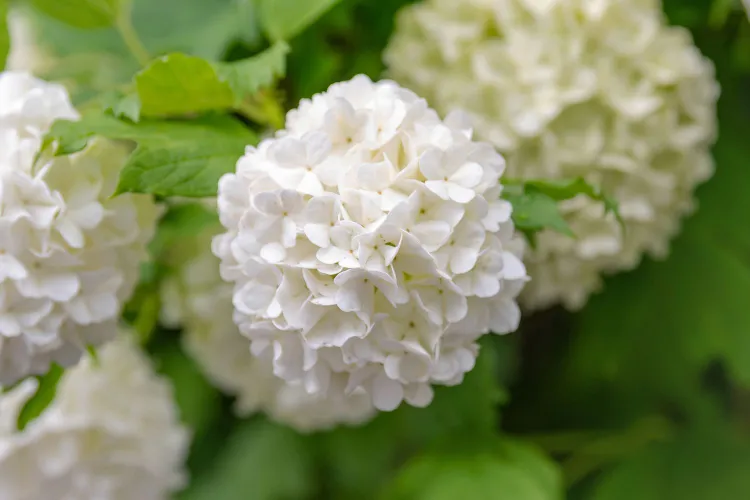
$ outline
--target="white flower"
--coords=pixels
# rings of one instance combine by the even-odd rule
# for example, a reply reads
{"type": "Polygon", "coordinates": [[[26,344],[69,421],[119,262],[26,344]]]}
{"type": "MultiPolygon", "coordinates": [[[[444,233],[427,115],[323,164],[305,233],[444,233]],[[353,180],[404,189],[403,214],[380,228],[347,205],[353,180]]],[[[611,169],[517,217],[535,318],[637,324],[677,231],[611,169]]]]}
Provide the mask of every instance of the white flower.
{"type": "MultiPolygon", "coordinates": [[[[274,375],[273,350],[266,348],[253,355],[247,342],[233,321],[233,287],[221,279],[218,272],[219,261],[210,251],[210,240],[221,227],[211,226],[170,251],[169,261],[174,267],[173,272],[165,282],[163,292],[163,321],[172,326],[182,326],[184,346],[190,355],[195,359],[210,381],[222,390],[236,397],[235,410],[238,415],[246,416],[258,411],[264,411],[274,419],[304,432],[330,428],[338,424],[360,424],[370,419],[375,413],[369,398],[363,391],[345,396],[342,389],[328,397],[308,394],[304,387],[290,385],[274,375]]],[[[305,274],[305,282],[322,290],[326,287],[326,276],[312,276],[313,271],[305,274]]]]}
{"type": "Polygon", "coordinates": [[[518,327],[519,313],[514,300],[527,278],[520,260],[522,245],[514,235],[510,205],[500,198],[504,160],[491,146],[471,141],[471,132],[458,114],[443,121],[419,97],[389,81],[374,83],[362,75],[350,81],[332,85],[327,92],[304,101],[287,116],[286,128],[255,148],[249,147],[234,172],[220,180],[218,204],[220,219],[227,232],[214,239],[213,250],[222,261],[222,277],[233,284],[234,318],[254,355],[271,363],[273,374],[285,380],[293,394],[302,389],[311,397],[332,401],[364,395],[380,410],[392,410],[404,402],[423,407],[432,400],[432,383],[453,383],[474,365],[464,358],[477,355],[476,338],[489,332],[506,333],[518,327]],[[443,352],[443,337],[461,324],[466,341],[443,352]],[[472,306],[481,318],[464,321],[472,306]],[[446,368],[445,354],[459,360],[446,368]]]}
{"type": "Polygon", "coordinates": [[[158,212],[150,197],[130,194],[111,199],[127,151],[124,146],[105,141],[94,141],[83,151],[67,157],[50,158],[44,153],[38,163],[34,163],[43,135],[56,118],[77,119],[63,87],[43,82],[23,73],[0,73],[0,383],[9,384],[29,374],[45,372],[52,361],[67,365],[74,363],[88,344],[99,345],[111,336],[122,305],[132,291],[139,277],[139,263],[146,255],[145,246],[151,237],[158,212]]]}
{"type": "Polygon", "coordinates": [[[180,425],[169,384],[155,375],[145,356],[124,337],[100,349],[98,361],[88,358],[62,375],[52,404],[22,431],[16,431],[16,419],[24,403],[34,392],[37,382],[31,378],[10,391],[0,395],[0,498],[19,500],[72,500],[87,499],[116,500],[165,500],[185,483],[184,462],[188,452],[189,436],[187,430],[180,425]]]}
{"type": "MultiPolygon", "coordinates": [[[[715,103],[719,92],[711,62],[701,55],[685,29],[665,24],[659,2],[608,0],[425,0],[404,8],[384,57],[393,79],[426,97],[441,114],[463,109],[471,119],[455,114],[450,117],[458,130],[474,130],[479,137],[492,143],[508,159],[508,174],[517,178],[570,179],[581,176],[618,200],[626,228],[624,234],[613,216],[604,217],[601,205],[582,196],[560,206],[577,239],[547,231],[539,235],[537,248],[526,259],[531,280],[520,300],[531,309],[559,303],[576,310],[602,285],[602,275],[636,267],[645,253],[658,258],[666,255],[670,239],[678,232],[682,217],[694,209],[693,190],[713,174],[713,165],[709,149],[716,134],[715,103]]],[[[430,189],[443,198],[461,202],[470,198],[469,188],[476,182],[477,170],[472,164],[453,161],[436,168],[429,159],[419,164],[430,189]]],[[[495,196],[485,195],[490,206],[482,225],[491,232],[510,215],[510,208],[495,196]]]]}

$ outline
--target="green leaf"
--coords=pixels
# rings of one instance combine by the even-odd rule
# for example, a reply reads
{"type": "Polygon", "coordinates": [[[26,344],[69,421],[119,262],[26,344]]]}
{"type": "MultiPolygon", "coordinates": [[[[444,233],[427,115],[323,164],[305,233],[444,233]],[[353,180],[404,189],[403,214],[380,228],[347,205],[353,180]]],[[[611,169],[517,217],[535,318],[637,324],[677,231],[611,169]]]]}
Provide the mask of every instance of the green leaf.
{"type": "Polygon", "coordinates": [[[255,419],[243,424],[233,432],[219,456],[214,460],[213,468],[195,479],[189,488],[176,497],[180,500],[286,500],[310,498],[316,485],[315,465],[307,448],[307,439],[291,430],[260,419],[255,419]]]}
{"type": "Polygon", "coordinates": [[[269,87],[274,83],[275,79],[283,77],[286,71],[286,56],[289,51],[289,46],[284,42],[277,42],[273,46],[257,55],[246,59],[229,63],[221,63],[216,67],[220,78],[228,83],[234,94],[234,104],[236,105],[246,97],[253,94],[263,87],[269,87]]]}
{"type": "Polygon", "coordinates": [[[259,11],[260,22],[264,30],[272,41],[289,40],[313,23],[324,13],[341,0],[260,0],[259,11]]]}
{"type": "Polygon", "coordinates": [[[28,424],[41,415],[54,399],[58,384],[61,378],[64,373],[64,369],[56,363],[52,363],[49,370],[45,375],[37,377],[38,383],[37,389],[35,393],[23,406],[18,416],[17,423],[18,430],[23,430],[28,424]]]}
{"type": "Polygon", "coordinates": [[[728,500],[750,498],[750,451],[750,446],[737,437],[713,431],[695,431],[682,435],[675,442],[653,445],[619,464],[603,476],[595,488],[589,500],[661,500],[668,498],[683,500],[728,500]]]}
{"type": "Polygon", "coordinates": [[[121,4],[130,0],[31,0],[31,4],[38,10],[51,17],[76,28],[81,28],[85,29],[106,27],[114,25],[120,12],[121,4]]]}
{"type": "Polygon", "coordinates": [[[103,107],[104,111],[110,113],[117,118],[126,118],[136,124],[140,119],[140,101],[137,94],[130,94],[124,95],[120,92],[116,92],[106,95],[103,99],[103,107]]]}
{"type": "Polygon", "coordinates": [[[228,116],[208,116],[189,121],[143,120],[136,124],[120,120],[106,114],[94,113],[83,116],[79,121],[59,121],[54,123],[45,140],[46,144],[57,143],[56,154],[61,155],[80,151],[92,136],[102,136],[110,139],[134,141],[138,144],[122,169],[117,193],[131,192],[148,193],[164,196],[204,197],[215,195],[219,178],[225,173],[233,171],[237,160],[243,153],[246,146],[256,142],[256,136],[239,122],[228,116]]]}
{"type": "Polygon", "coordinates": [[[584,195],[595,201],[601,202],[604,206],[605,210],[604,214],[613,213],[623,227],[625,222],[620,217],[618,204],[616,200],[607,196],[594,186],[581,177],[565,180],[547,180],[541,179],[539,180],[531,179],[524,182],[526,192],[532,191],[536,191],[544,194],[558,201],[568,200],[580,195],[584,195]]]}
{"type": "MultiPolygon", "coordinates": [[[[182,203],[170,207],[166,214],[161,218],[157,233],[150,245],[152,254],[160,258],[165,251],[179,250],[181,241],[199,235],[202,230],[219,224],[217,213],[208,209],[200,203],[182,203]]],[[[170,261],[164,264],[169,265],[170,261]]]]}
{"type": "Polygon", "coordinates": [[[432,452],[419,457],[407,464],[380,498],[384,500],[451,500],[459,498],[505,500],[561,500],[565,494],[560,473],[555,464],[540,452],[528,444],[506,438],[495,439],[469,447],[458,440],[450,450],[432,452]]]}
{"type": "Polygon", "coordinates": [[[180,411],[181,420],[193,431],[194,435],[200,436],[208,430],[219,414],[221,395],[205,378],[194,361],[183,353],[177,342],[168,342],[153,353],[158,371],[169,379],[173,388],[175,401],[180,411]]]}
{"type": "Polygon", "coordinates": [[[141,105],[141,115],[146,116],[175,116],[230,108],[235,101],[232,89],[226,81],[222,81],[211,63],[198,57],[177,53],[173,53],[159,58],[155,60],[135,76],[135,82],[141,105]]]}
{"type": "Polygon", "coordinates": [[[572,237],[574,234],[567,223],[559,212],[557,201],[544,193],[535,191],[520,193],[514,193],[507,190],[502,196],[513,205],[513,220],[517,229],[529,235],[545,229],[550,229],[572,237]]]}
{"type": "Polygon", "coordinates": [[[10,37],[8,23],[8,0],[0,0],[0,70],[4,70],[8,55],[9,55],[11,42],[10,37]]]}

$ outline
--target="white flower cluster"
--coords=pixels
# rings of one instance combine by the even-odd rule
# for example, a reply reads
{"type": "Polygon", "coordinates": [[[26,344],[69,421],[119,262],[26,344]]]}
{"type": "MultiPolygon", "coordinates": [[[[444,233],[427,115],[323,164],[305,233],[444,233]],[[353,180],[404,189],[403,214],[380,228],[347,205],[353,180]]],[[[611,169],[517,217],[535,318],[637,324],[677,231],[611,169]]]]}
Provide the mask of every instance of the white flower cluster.
{"type": "Polygon", "coordinates": [[[169,384],[155,375],[146,357],[123,337],[107,345],[99,353],[99,363],[90,357],[65,373],[59,383],[55,399],[48,408],[22,431],[16,431],[16,419],[23,405],[34,392],[37,381],[29,378],[9,392],[0,395],[0,498],[16,500],[168,500],[170,494],[185,483],[183,467],[189,443],[189,433],[180,425],[169,384]]]}
{"type": "Polygon", "coordinates": [[[601,274],[636,267],[645,252],[659,258],[667,253],[670,239],[678,232],[681,218],[693,209],[693,188],[712,175],[713,165],[709,149],[716,132],[715,107],[718,91],[711,62],[702,56],[685,29],[666,26],[658,0],[426,0],[402,10],[385,57],[391,77],[424,96],[443,114],[459,107],[469,113],[479,136],[495,145],[508,161],[508,174],[520,178],[570,179],[582,176],[618,200],[626,228],[625,235],[612,216],[604,219],[601,205],[582,197],[563,203],[561,207],[577,239],[547,231],[540,235],[538,249],[525,259],[532,280],[520,299],[530,308],[545,307],[560,301],[573,310],[583,306],[591,292],[601,287],[601,274]]]}
{"type": "Polygon", "coordinates": [[[238,415],[244,416],[263,410],[276,420],[289,425],[300,431],[311,431],[330,428],[338,424],[360,424],[370,419],[375,413],[369,398],[362,392],[350,395],[334,394],[328,396],[307,394],[303,387],[290,385],[274,375],[270,352],[259,358],[251,354],[247,340],[240,335],[237,325],[233,322],[232,285],[222,280],[219,274],[219,261],[210,251],[210,240],[221,228],[211,227],[184,241],[177,247],[170,250],[168,260],[174,271],[163,283],[162,298],[163,309],[162,322],[170,326],[182,326],[184,348],[193,357],[210,380],[223,391],[236,396],[235,410],[238,415]]]}
{"type": "Polygon", "coordinates": [[[31,373],[45,373],[51,360],[67,366],[76,362],[87,345],[98,345],[112,336],[123,301],[129,296],[138,278],[140,260],[146,256],[145,245],[153,233],[157,210],[150,197],[130,194],[111,198],[127,152],[123,146],[107,141],[94,142],[82,152],[67,157],[34,159],[41,145],[42,137],[56,118],[76,119],[78,115],[71,106],[65,88],[42,81],[23,73],[5,72],[0,75],[0,384],[9,384],[31,373]]]}
{"type": "Polygon", "coordinates": [[[222,259],[221,277],[235,284],[233,298],[236,321],[256,356],[271,356],[274,374],[290,383],[301,384],[310,395],[365,390],[378,410],[393,410],[403,401],[422,407],[432,401],[432,383],[457,384],[473,366],[477,353],[476,338],[488,332],[505,333],[517,329],[520,313],[515,300],[527,278],[521,259],[522,241],[514,237],[510,204],[500,198],[504,160],[489,144],[475,143],[457,115],[443,121],[415,94],[389,81],[375,83],[360,75],[349,82],[335,84],[288,114],[285,130],[247,150],[234,172],[220,180],[218,204],[220,219],[228,231],[214,239],[213,252],[222,259]]]}

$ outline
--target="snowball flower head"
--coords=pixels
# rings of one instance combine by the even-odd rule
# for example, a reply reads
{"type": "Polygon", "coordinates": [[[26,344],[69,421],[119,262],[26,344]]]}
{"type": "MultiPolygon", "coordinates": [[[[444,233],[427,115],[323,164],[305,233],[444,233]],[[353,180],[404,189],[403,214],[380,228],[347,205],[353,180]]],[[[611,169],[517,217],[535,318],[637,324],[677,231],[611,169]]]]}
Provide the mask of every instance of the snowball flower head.
{"type": "Polygon", "coordinates": [[[470,0],[428,0],[403,9],[384,58],[394,79],[425,96],[442,114],[458,108],[468,111],[477,134],[495,145],[508,159],[508,174],[520,178],[570,179],[582,176],[618,200],[626,229],[624,233],[612,216],[603,219],[602,205],[581,197],[569,201],[561,207],[577,239],[549,232],[540,235],[538,248],[525,259],[532,279],[520,299],[532,309],[561,302],[572,310],[583,306],[591,292],[601,287],[601,275],[635,267],[645,253],[657,257],[665,255],[682,217],[693,208],[692,190],[714,172],[709,149],[716,132],[715,107],[718,91],[711,63],[701,55],[685,29],[667,26],[657,0],[470,0]]]}
{"type": "Polygon", "coordinates": [[[155,375],[146,357],[125,339],[118,339],[101,349],[98,362],[89,357],[64,374],[59,384],[54,402],[37,418],[29,423],[23,431],[16,431],[17,415],[25,402],[34,392],[37,381],[29,378],[9,392],[0,395],[0,498],[18,500],[167,500],[172,492],[184,484],[183,464],[186,457],[189,439],[187,431],[180,425],[168,383],[155,375]]]}
{"type": "Polygon", "coordinates": [[[275,420],[291,426],[300,431],[311,431],[331,428],[339,424],[361,424],[374,416],[374,409],[367,394],[363,390],[350,395],[338,394],[308,394],[300,385],[292,386],[274,375],[271,352],[259,357],[253,356],[247,342],[233,321],[232,285],[222,280],[219,274],[219,260],[210,252],[211,238],[222,229],[217,223],[170,250],[168,260],[172,266],[170,275],[164,280],[162,294],[162,322],[171,326],[183,326],[183,342],[186,350],[196,361],[209,380],[223,391],[236,397],[235,412],[243,417],[263,410],[275,420]]]}
{"type": "Polygon", "coordinates": [[[111,337],[123,302],[130,294],[138,279],[140,260],[146,256],[145,245],[153,233],[157,211],[150,197],[129,194],[111,198],[128,151],[122,145],[107,141],[95,141],[80,153],[65,157],[49,158],[46,152],[35,162],[43,136],[55,119],[76,119],[78,115],[71,105],[64,87],[42,81],[23,73],[5,72],[0,75],[0,384],[9,384],[29,374],[46,372],[51,361],[67,366],[76,362],[87,345],[98,345],[111,337]]]}
{"type": "Polygon", "coordinates": [[[527,277],[519,256],[523,243],[514,237],[510,204],[500,198],[504,160],[489,144],[474,142],[457,115],[442,121],[423,99],[389,81],[374,83],[362,75],[335,85],[287,114],[286,127],[276,136],[248,149],[234,172],[220,180],[218,205],[221,222],[228,231],[213,240],[214,253],[222,259],[222,278],[233,283],[234,319],[250,342],[253,355],[270,358],[274,374],[314,395],[365,391],[379,410],[393,410],[403,401],[422,407],[432,400],[432,383],[457,384],[474,365],[477,337],[489,332],[504,333],[517,329],[520,314],[515,299],[527,277]]]}

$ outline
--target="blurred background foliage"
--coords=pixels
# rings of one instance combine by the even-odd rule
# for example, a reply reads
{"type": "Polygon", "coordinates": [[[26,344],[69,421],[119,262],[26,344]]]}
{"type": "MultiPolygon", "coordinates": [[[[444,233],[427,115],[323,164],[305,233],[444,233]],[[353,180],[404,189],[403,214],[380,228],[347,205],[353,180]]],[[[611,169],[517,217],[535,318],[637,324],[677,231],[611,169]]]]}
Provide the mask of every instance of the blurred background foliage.
{"type": "MultiPolygon", "coordinates": [[[[521,330],[511,336],[485,339],[478,366],[459,387],[438,389],[433,404],[424,410],[405,406],[380,416],[364,427],[301,435],[259,416],[240,421],[231,414],[231,402],[208,384],[194,363],[179,348],[179,331],[152,331],[147,344],[161,371],[173,381],[183,418],[196,433],[190,461],[193,484],[178,497],[183,500],[411,499],[438,500],[457,498],[527,500],[577,499],[600,500],[737,500],[750,497],[750,139],[750,25],[739,0],[664,0],[664,9],[670,22],[689,28],[702,51],[714,61],[722,88],[719,139],[715,147],[716,176],[699,189],[700,211],[686,222],[666,261],[645,260],[636,271],[614,277],[581,313],[573,314],[555,309],[524,318],[521,330]]],[[[286,77],[280,85],[287,107],[359,72],[378,79],[383,73],[381,53],[389,38],[395,13],[406,0],[339,0],[292,41],[286,77]]],[[[262,32],[254,0],[133,0],[134,25],[150,54],[180,51],[215,60],[235,60],[259,53],[272,42],[262,32]]],[[[113,29],[75,30],[26,6],[47,58],[41,76],[68,83],[78,104],[126,83],[139,66],[113,29]]],[[[150,294],[147,280],[135,302],[139,312],[150,294]]],[[[161,237],[178,239],[180,233],[165,228],[161,237]]],[[[157,321],[154,312],[145,324],[157,321]]]]}

